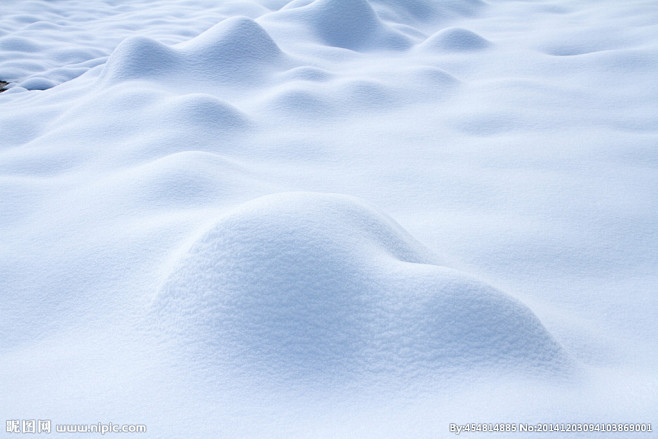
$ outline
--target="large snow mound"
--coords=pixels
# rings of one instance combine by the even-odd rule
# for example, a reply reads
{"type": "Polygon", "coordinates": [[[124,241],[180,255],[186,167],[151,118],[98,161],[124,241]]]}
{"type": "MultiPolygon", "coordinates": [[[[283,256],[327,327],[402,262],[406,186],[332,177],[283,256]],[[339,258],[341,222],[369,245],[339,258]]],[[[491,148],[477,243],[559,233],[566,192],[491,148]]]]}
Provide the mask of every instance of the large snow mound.
{"type": "Polygon", "coordinates": [[[554,371],[564,368],[566,359],[564,352],[529,309],[507,295],[465,275],[437,264],[437,258],[391,219],[363,201],[343,195],[308,193],[286,193],[261,197],[231,210],[191,246],[188,252],[175,267],[154,301],[152,319],[165,334],[190,350],[196,361],[285,377],[328,375],[339,376],[369,373],[425,373],[459,365],[469,367],[488,365],[508,369],[523,367],[554,371]]]}

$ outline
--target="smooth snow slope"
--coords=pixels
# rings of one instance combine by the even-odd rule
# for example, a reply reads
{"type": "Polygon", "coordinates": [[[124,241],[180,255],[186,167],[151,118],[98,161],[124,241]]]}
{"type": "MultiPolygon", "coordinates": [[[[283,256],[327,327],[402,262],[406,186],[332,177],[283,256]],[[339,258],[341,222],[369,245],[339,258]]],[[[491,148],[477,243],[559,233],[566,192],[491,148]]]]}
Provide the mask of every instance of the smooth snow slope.
{"type": "MultiPolygon", "coordinates": [[[[0,79],[11,82],[0,103],[0,410],[6,419],[52,419],[54,423],[145,423],[156,438],[205,437],[450,437],[449,423],[479,422],[652,422],[658,428],[658,297],[658,155],[658,10],[653,1],[369,0],[150,1],[9,1],[3,2],[0,23],[0,79]]],[[[544,437],[593,437],[597,434],[551,433],[544,437]]]]}

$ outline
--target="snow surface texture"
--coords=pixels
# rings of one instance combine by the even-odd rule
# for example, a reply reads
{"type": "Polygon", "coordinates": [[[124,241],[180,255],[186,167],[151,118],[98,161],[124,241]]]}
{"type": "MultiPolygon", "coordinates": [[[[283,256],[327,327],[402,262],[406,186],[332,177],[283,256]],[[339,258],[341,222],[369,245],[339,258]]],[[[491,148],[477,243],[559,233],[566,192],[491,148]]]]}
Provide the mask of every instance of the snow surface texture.
{"type": "Polygon", "coordinates": [[[658,10],[653,1],[367,0],[137,1],[8,1],[3,2],[0,23],[0,80],[10,83],[0,97],[0,372],[0,410],[9,419],[52,419],[54,423],[145,423],[156,438],[205,437],[449,437],[449,422],[658,422],[658,296],[658,155],[658,10]]]}

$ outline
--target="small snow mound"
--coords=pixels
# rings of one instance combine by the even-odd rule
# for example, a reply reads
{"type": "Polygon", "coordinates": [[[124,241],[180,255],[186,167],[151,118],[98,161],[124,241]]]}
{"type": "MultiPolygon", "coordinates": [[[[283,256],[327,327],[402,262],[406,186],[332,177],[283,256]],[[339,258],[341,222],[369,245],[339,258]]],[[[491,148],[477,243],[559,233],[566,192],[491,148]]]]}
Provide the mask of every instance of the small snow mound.
{"type": "Polygon", "coordinates": [[[186,151],[172,154],[124,171],[105,183],[105,200],[114,200],[124,206],[135,205],[143,208],[168,210],[192,206],[197,207],[211,204],[229,198],[233,192],[241,189],[247,180],[242,170],[236,165],[216,154],[198,151],[186,151]]]}
{"type": "Polygon", "coordinates": [[[417,82],[431,81],[433,83],[437,85],[449,86],[454,85],[459,83],[460,81],[452,75],[445,71],[441,69],[433,67],[428,67],[424,66],[415,68],[413,72],[414,77],[417,78],[417,82]]]}
{"type": "Polygon", "coordinates": [[[302,66],[293,68],[281,75],[283,79],[290,81],[293,80],[298,80],[320,82],[324,82],[332,79],[334,75],[325,70],[319,68],[308,66],[302,66]]]}
{"type": "Polygon", "coordinates": [[[306,118],[314,118],[320,115],[327,116],[334,113],[335,111],[328,99],[316,90],[296,83],[293,83],[285,87],[280,87],[270,96],[265,99],[266,106],[270,111],[274,111],[279,115],[297,118],[301,117],[306,118]]]}
{"type": "Polygon", "coordinates": [[[249,64],[256,62],[263,63],[273,62],[282,55],[281,50],[264,29],[252,19],[245,17],[233,17],[222,21],[192,40],[182,43],[177,46],[189,56],[210,65],[221,67],[226,65],[249,64]]]}
{"type": "Polygon", "coordinates": [[[484,50],[490,46],[490,42],[472,31],[466,29],[453,27],[442,30],[430,37],[420,45],[421,49],[425,50],[455,52],[464,52],[484,50]]]}
{"type": "Polygon", "coordinates": [[[437,371],[445,367],[495,365],[506,368],[532,365],[554,370],[562,367],[564,354],[531,311],[508,296],[452,270],[438,266],[436,257],[382,212],[357,199],[337,194],[292,193],[266,196],[247,203],[225,214],[208,232],[197,240],[174,268],[153,302],[151,318],[154,325],[169,340],[173,340],[205,370],[222,367],[248,373],[255,377],[301,378],[389,373],[408,375],[437,371]]]}
{"type": "Polygon", "coordinates": [[[340,84],[340,89],[336,92],[336,96],[342,100],[346,110],[368,110],[379,111],[387,109],[395,105],[396,101],[394,94],[386,84],[376,81],[368,79],[352,79],[340,84]]]}
{"type": "Polygon", "coordinates": [[[181,124],[185,126],[196,126],[208,128],[217,127],[224,129],[243,129],[249,125],[249,118],[232,105],[208,94],[198,93],[193,93],[174,98],[168,104],[164,110],[166,113],[166,118],[176,124],[181,124]]]}
{"type": "Polygon", "coordinates": [[[409,40],[384,24],[379,18],[367,0],[316,0],[311,3],[285,10],[288,13],[294,15],[299,21],[307,23],[311,28],[312,32],[327,45],[358,51],[372,49],[404,49],[410,46],[409,40]]]}
{"type": "Polygon", "coordinates": [[[112,82],[125,80],[156,77],[172,71],[181,63],[178,54],[170,47],[152,39],[140,36],[137,36],[126,39],[117,47],[108,60],[104,72],[104,76],[112,82]]]}
{"type": "Polygon", "coordinates": [[[571,41],[561,44],[555,44],[543,46],[541,49],[544,53],[554,56],[574,56],[587,54],[606,50],[606,47],[602,43],[594,44],[589,42],[577,41],[571,41]]]}
{"type": "Polygon", "coordinates": [[[20,86],[25,89],[30,90],[46,90],[56,86],[56,84],[48,79],[40,77],[31,77],[21,83],[20,86]]]}

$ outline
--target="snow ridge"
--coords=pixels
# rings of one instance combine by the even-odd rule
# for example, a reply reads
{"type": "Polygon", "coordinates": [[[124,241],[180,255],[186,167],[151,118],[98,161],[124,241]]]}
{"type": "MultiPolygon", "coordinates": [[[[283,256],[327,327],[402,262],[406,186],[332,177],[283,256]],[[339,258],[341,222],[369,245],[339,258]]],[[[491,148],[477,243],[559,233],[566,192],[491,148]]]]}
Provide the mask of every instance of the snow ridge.
{"type": "Polygon", "coordinates": [[[285,57],[280,49],[263,28],[252,19],[245,17],[232,17],[220,22],[195,38],[175,46],[169,46],[145,37],[131,37],[120,44],[110,57],[105,68],[103,79],[110,83],[128,80],[161,78],[163,77],[176,78],[181,81],[190,76],[203,80],[219,81],[230,84],[255,81],[281,63],[285,57]]]}

